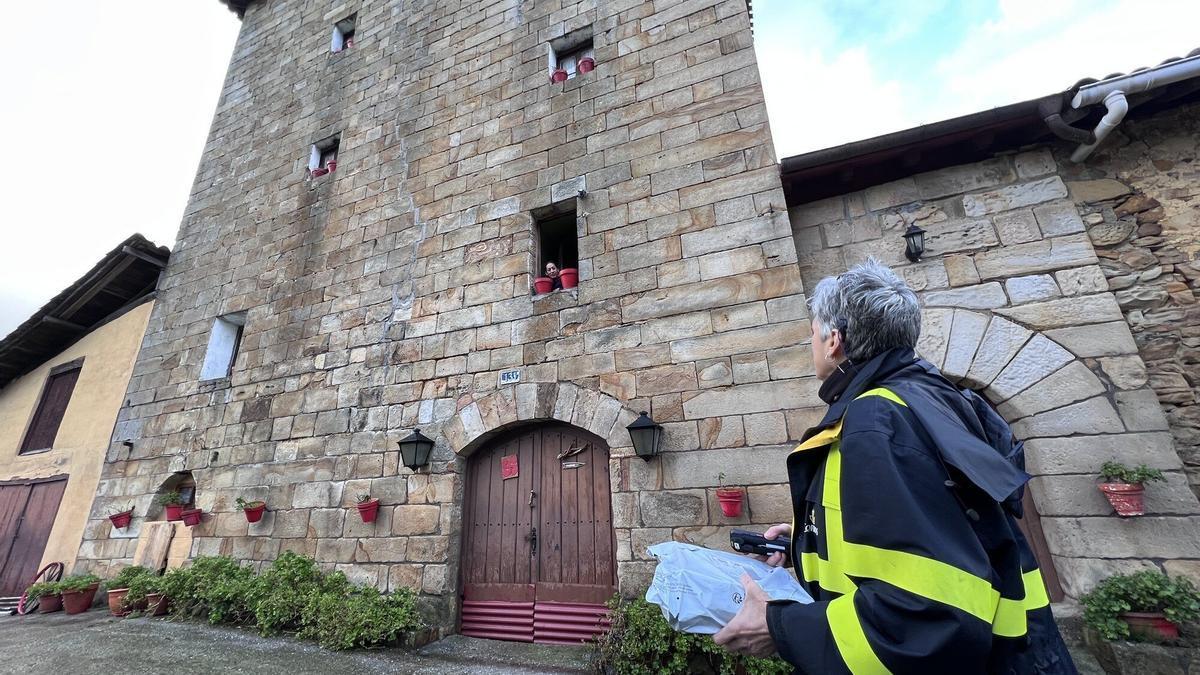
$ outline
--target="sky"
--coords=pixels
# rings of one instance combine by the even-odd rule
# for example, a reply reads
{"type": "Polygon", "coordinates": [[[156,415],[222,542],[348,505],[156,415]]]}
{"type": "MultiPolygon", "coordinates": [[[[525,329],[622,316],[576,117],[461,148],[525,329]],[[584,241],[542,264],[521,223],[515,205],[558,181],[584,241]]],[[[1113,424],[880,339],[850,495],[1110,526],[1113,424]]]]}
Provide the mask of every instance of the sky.
{"type": "MultiPolygon", "coordinates": [[[[235,16],[215,0],[161,0],[139,3],[104,0],[60,0],[38,6],[39,25],[53,30],[13,31],[0,45],[0,127],[8,132],[0,168],[0,195],[5,211],[0,227],[0,336],[8,333],[135,231],[162,245],[173,246],[239,26],[235,16]]],[[[781,158],[1062,91],[1078,80],[1152,65],[1200,46],[1200,1],[1180,0],[754,0],[756,47],[777,154],[781,158]]]]}

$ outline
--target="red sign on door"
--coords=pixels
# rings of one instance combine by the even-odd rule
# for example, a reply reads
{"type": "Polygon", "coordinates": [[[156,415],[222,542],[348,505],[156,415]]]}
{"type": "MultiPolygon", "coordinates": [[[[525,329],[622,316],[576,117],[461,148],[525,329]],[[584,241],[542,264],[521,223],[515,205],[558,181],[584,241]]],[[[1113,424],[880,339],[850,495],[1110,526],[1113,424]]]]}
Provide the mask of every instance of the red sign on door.
{"type": "Polygon", "coordinates": [[[515,454],[501,457],[501,464],[502,480],[518,477],[518,456],[515,454]]]}

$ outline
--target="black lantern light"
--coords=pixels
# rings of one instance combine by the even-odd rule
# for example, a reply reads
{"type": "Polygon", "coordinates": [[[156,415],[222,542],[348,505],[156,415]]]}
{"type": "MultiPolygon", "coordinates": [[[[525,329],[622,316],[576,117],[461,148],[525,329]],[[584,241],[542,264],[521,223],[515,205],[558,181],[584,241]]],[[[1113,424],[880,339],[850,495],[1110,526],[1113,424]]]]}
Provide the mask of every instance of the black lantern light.
{"type": "Polygon", "coordinates": [[[925,246],[924,239],[925,231],[915,224],[909,226],[903,235],[906,245],[905,255],[910,262],[918,262],[925,252],[925,246]]]}
{"type": "Polygon", "coordinates": [[[627,426],[636,455],[647,461],[658,454],[663,427],[651,419],[646,411],[642,411],[637,420],[627,426]]]}
{"type": "Polygon", "coordinates": [[[419,429],[414,429],[412,434],[398,442],[402,461],[405,466],[415,471],[428,464],[434,441],[420,433],[419,429]]]}

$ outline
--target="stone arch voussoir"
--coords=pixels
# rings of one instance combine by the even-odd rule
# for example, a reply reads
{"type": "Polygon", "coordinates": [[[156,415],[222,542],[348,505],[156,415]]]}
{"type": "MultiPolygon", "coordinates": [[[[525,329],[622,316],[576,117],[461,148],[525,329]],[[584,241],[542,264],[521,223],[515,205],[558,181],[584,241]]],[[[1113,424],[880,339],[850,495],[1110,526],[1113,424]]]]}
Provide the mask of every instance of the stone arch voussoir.
{"type": "Polygon", "coordinates": [[[611,451],[628,448],[631,442],[625,427],[637,418],[637,413],[612,396],[567,382],[554,383],[531,383],[506,386],[479,398],[462,407],[446,426],[445,435],[451,449],[459,456],[469,456],[485,442],[502,431],[519,425],[550,421],[560,421],[588,431],[605,440],[611,451]]]}

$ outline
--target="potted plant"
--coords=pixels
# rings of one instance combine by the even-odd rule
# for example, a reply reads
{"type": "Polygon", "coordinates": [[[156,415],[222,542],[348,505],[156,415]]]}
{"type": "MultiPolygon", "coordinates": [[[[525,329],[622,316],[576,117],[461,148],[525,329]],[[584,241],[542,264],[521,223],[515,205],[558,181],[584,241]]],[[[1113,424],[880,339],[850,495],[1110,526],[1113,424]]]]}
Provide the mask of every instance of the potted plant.
{"type": "Polygon", "coordinates": [[[593,71],[595,67],[595,60],[591,57],[584,57],[578,61],[578,70],[582,75],[593,71]]]}
{"type": "Polygon", "coordinates": [[[156,496],[154,503],[165,507],[166,521],[178,521],[182,519],[182,513],[184,505],[181,494],[177,491],[170,491],[156,496]]]}
{"type": "Polygon", "coordinates": [[[62,610],[61,588],[59,582],[41,582],[31,585],[26,591],[26,598],[38,598],[38,609],[39,613],[50,613],[62,610]]]}
{"type": "Polygon", "coordinates": [[[192,527],[200,523],[202,519],[202,510],[194,508],[182,510],[181,518],[185,526],[192,527]]]}
{"type": "Polygon", "coordinates": [[[123,568],[109,584],[108,595],[108,605],[111,613],[115,616],[124,616],[130,612],[126,601],[129,588],[132,582],[137,578],[152,573],[147,568],[135,565],[123,568]]]}
{"type": "Polygon", "coordinates": [[[133,507],[113,513],[108,516],[113,526],[118,529],[123,529],[131,523],[133,507]]]}
{"type": "Polygon", "coordinates": [[[560,271],[559,275],[563,289],[575,288],[578,283],[578,268],[564,268],[560,271]]]}
{"type": "Polygon", "coordinates": [[[77,614],[85,611],[92,605],[100,583],[100,578],[92,573],[68,576],[59,582],[63,607],[67,614],[77,614]]]}
{"type": "Polygon", "coordinates": [[[1120,516],[1140,516],[1144,514],[1144,483],[1165,480],[1161,471],[1142,465],[1131,469],[1118,462],[1110,461],[1102,465],[1100,475],[1104,482],[1099,483],[1099,488],[1120,516]]]}
{"type": "Polygon", "coordinates": [[[717,497],[723,514],[727,517],[737,517],[741,515],[742,507],[745,495],[744,487],[725,487],[723,483],[725,476],[724,472],[719,473],[719,483],[720,487],[717,490],[717,497]]]}
{"type": "Polygon", "coordinates": [[[534,279],[535,294],[538,295],[546,294],[551,292],[553,288],[553,280],[549,277],[540,276],[534,279]]]}
{"type": "Polygon", "coordinates": [[[551,83],[558,83],[565,82],[568,78],[568,73],[564,68],[558,67],[552,72],[551,79],[551,83]]]}
{"type": "Polygon", "coordinates": [[[1151,569],[1127,575],[1120,574],[1104,579],[1092,591],[1081,598],[1086,623],[1107,640],[1130,638],[1156,640],[1179,638],[1179,624],[1200,619],[1200,594],[1189,580],[1181,577],[1173,578],[1151,569]]]}
{"type": "Polygon", "coordinates": [[[262,500],[247,501],[240,497],[236,499],[236,506],[243,510],[246,518],[249,523],[255,523],[260,521],[265,510],[266,506],[266,502],[262,500]]]}
{"type": "Polygon", "coordinates": [[[165,614],[167,602],[161,593],[160,577],[149,570],[146,574],[136,576],[129,581],[128,587],[125,597],[126,606],[139,611],[145,611],[155,616],[165,614]]]}
{"type": "Polygon", "coordinates": [[[357,496],[357,509],[364,523],[371,523],[375,521],[380,504],[380,500],[371,498],[369,494],[361,494],[357,496]]]}

